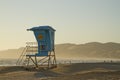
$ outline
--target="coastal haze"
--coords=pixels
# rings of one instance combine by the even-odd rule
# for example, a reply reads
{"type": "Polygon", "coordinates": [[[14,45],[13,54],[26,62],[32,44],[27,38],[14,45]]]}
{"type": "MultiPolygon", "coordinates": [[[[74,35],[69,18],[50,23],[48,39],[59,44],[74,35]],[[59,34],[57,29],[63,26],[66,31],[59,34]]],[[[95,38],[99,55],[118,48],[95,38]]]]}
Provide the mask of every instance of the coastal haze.
{"type": "MultiPolygon", "coordinates": [[[[81,44],[72,44],[68,43],[62,44],[57,44],[55,45],[56,57],[60,59],[74,59],[78,60],[87,59],[120,59],[120,43],[115,43],[111,42],[105,43],[93,42],[89,42],[91,43],[81,44]]],[[[20,47],[22,48],[15,49],[11,49],[0,51],[0,58],[5,59],[18,59],[18,58],[21,54],[24,48],[25,47],[20,47]]]]}
{"type": "MultiPolygon", "coordinates": [[[[0,0],[0,80],[120,80],[120,36],[119,38],[120,30],[120,0],[0,0]],[[37,66],[35,63],[35,67],[31,65],[29,67],[22,64],[26,61],[26,57],[23,53],[22,58],[21,65],[16,65],[16,63],[26,45],[26,42],[36,42],[35,35],[31,32],[26,30],[38,26],[50,26],[55,29],[55,49],[57,64],[56,68],[52,69],[47,68],[43,66],[37,66]]],[[[45,62],[47,61],[43,61],[43,63],[45,62]]]]}

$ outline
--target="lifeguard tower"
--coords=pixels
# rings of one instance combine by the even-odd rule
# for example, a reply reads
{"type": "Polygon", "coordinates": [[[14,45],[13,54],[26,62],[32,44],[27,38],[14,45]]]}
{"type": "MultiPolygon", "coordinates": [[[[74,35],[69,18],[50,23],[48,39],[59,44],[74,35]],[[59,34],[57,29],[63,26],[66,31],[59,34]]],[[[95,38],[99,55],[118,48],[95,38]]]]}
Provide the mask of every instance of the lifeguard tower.
{"type": "Polygon", "coordinates": [[[39,27],[34,27],[26,30],[29,31],[33,31],[34,34],[36,39],[37,43],[33,42],[27,42],[27,46],[26,47],[23,51],[17,62],[17,64],[21,65],[19,64],[23,63],[23,65],[28,66],[26,67],[33,66],[37,68],[42,67],[53,68],[57,66],[56,62],[55,49],[54,43],[55,33],[55,29],[51,28],[53,27],[47,26],[37,26],[39,27]],[[23,58],[25,55],[25,59],[23,58]]]}

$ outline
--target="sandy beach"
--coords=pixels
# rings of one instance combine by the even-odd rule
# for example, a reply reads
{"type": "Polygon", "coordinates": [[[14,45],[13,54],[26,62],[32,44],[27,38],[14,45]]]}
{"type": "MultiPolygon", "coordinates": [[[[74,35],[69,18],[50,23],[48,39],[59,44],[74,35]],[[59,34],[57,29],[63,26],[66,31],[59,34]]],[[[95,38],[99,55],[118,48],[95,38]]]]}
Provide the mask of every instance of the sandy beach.
{"type": "Polygon", "coordinates": [[[0,80],[120,80],[120,63],[75,63],[73,64],[59,64],[57,68],[52,69],[48,70],[41,69],[37,70],[26,70],[25,68],[18,66],[1,66],[0,69],[0,80]]]}

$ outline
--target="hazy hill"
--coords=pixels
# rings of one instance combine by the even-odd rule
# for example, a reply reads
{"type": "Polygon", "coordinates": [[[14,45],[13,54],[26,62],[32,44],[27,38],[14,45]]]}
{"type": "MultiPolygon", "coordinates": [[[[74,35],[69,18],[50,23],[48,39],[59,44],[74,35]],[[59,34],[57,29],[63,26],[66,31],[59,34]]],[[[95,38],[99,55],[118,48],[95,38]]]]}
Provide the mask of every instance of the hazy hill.
{"type": "MultiPolygon", "coordinates": [[[[68,44],[70,43],[62,44],[57,44],[56,47],[56,56],[59,58],[120,58],[120,43],[116,43],[108,42],[110,43],[105,43],[91,42],[92,43],[81,44],[77,45],[79,44],[68,44]]],[[[0,58],[18,58],[21,53],[23,49],[24,48],[20,48],[18,49],[12,49],[1,51],[0,52],[0,58]]]]}
{"type": "Polygon", "coordinates": [[[82,57],[91,58],[120,58],[120,44],[118,43],[114,43],[110,42],[108,43],[104,43],[93,42],[89,43],[77,45],[73,44],[64,44],[56,45],[56,53],[58,53],[58,56],[73,57],[80,58],[78,57],[84,58],[82,57]]]}

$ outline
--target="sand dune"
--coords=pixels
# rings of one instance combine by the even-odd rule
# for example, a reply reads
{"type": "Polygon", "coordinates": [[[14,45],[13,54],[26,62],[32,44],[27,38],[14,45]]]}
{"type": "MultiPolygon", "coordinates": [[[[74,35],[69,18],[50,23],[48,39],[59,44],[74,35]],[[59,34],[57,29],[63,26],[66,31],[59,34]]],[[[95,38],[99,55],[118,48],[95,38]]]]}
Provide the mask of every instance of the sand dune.
{"type": "Polygon", "coordinates": [[[0,80],[119,80],[120,78],[120,64],[118,63],[77,63],[75,64],[62,64],[58,65],[58,67],[54,69],[49,70],[45,70],[41,69],[36,71],[37,70],[34,70],[28,71],[21,67],[17,66],[1,66],[0,69],[0,80]]]}

